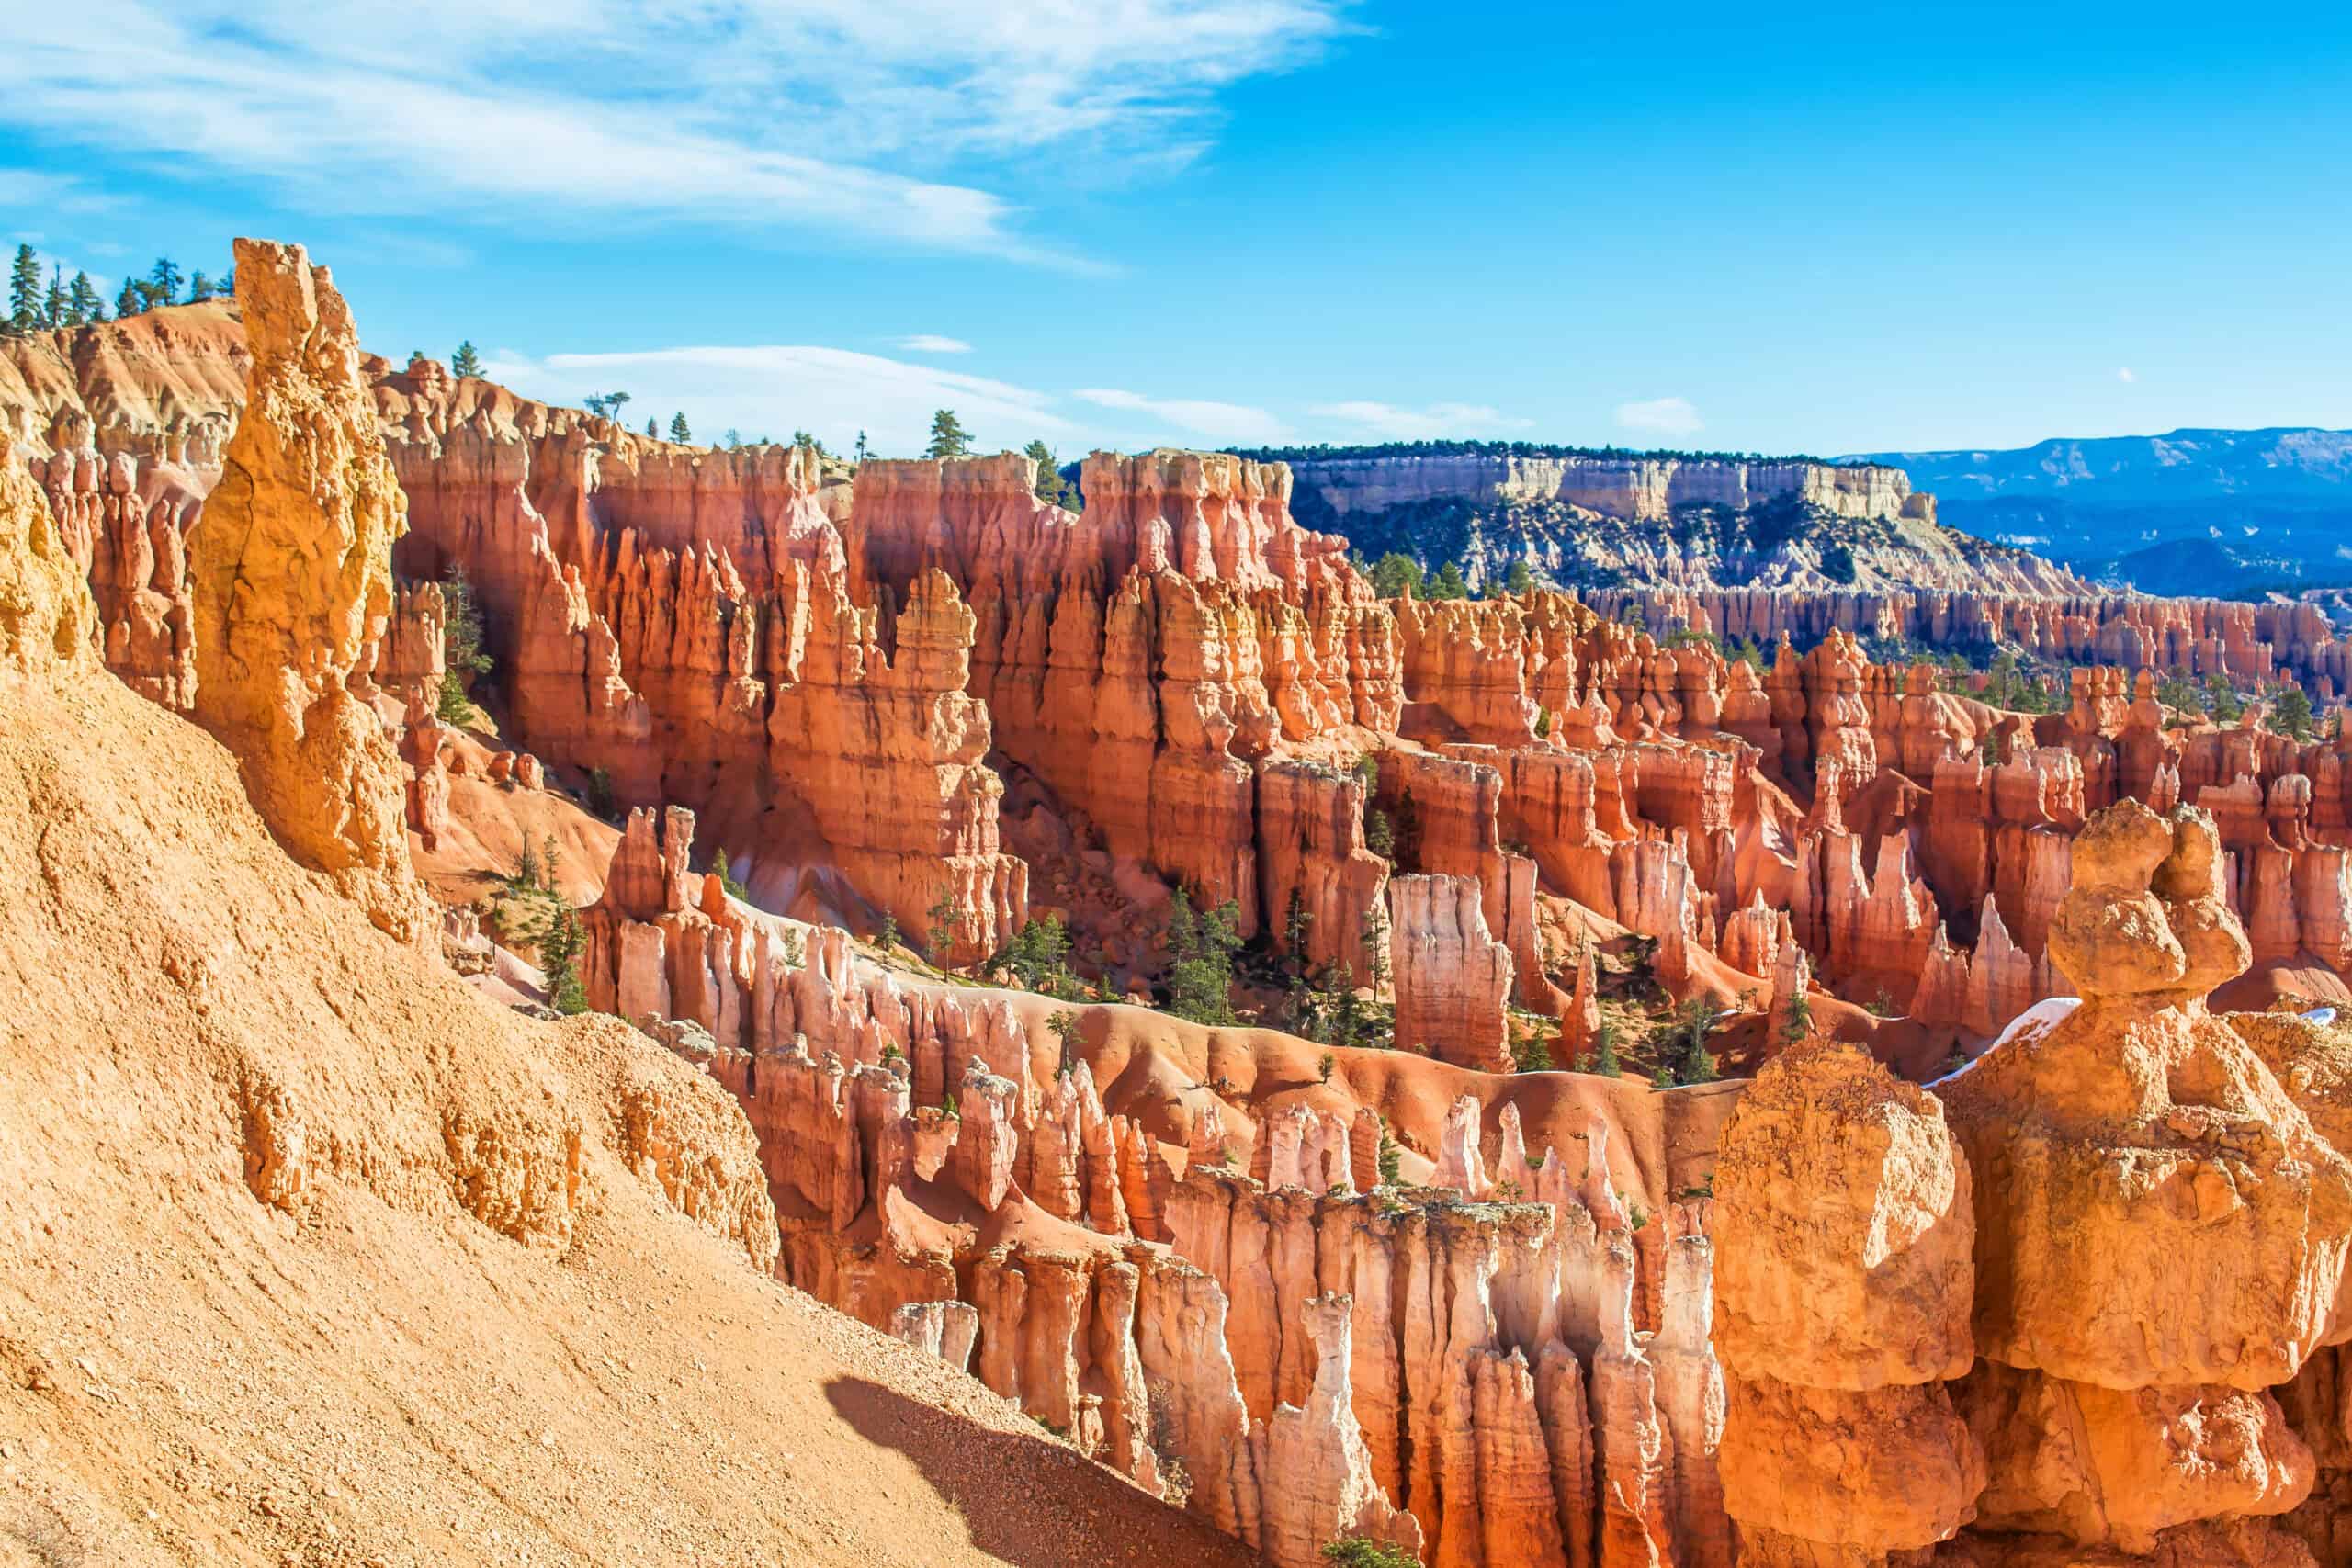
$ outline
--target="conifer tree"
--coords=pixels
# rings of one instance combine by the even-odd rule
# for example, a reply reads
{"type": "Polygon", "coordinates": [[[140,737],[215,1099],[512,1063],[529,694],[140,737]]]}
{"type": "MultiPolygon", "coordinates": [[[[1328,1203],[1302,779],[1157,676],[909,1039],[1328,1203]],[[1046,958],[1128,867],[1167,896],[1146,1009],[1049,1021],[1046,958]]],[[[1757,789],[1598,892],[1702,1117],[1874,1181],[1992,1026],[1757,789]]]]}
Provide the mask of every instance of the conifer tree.
{"type": "Polygon", "coordinates": [[[1049,504],[1069,507],[1074,499],[1068,482],[1061,474],[1054,454],[1041,438],[1029,443],[1024,453],[1034,467],[1033,487],[1035,494],[1049,504]]]}
{"type": "Polygon", "coordinates": [[[29,243],[19,243],[12,265],[9,300],[9,327],[19,333],[32,331],[38,324],[41,300],[41,282],[37,256],[29,243]]]}
{"type": "Polygon", "coordinates": [[[1469,598],[1468,587],[1457,564],[1450,560],[1443,564],[1429,586],[1428,597],[1432,601],[1461,600],[1469,598]]]}
{"type": "Polygon", "coordinates": [[[866,433],[861,429],[857,434],[854,454],[855,462],[862,464],[868,458],[869,449],[866,433]]]}
{"type": "Polygon", "coordinates": [[[660,435],[658,416],[649,416],[646,425],[645,434],[649,437],[658,439],[660,435]]]}
{"type": "Polygon", "coordinates": [[[169,257],[158,257],[151,269],[148,279],[153,290],[153,297],[158,304],[166,305],[176,303],[178,291],[184,279],[182,272],[169,257]]]}
{"type": "Polygon", "coordinates": [[[669,439],[674,443],[684,444],[691,442],[690,428],[683,412],[674,412],[669,427],[669,439]]]}
{"type": "Polygon", "coordinates": [[[127,319],[141,312],[144,309],[144,298],[136,283],[127,279],[118,296],[114,309],[118,319],[127,319]]]}
{"type": "Polygon", "coordinates": [[[942,409],[935,412],[932,423],[930,442],[926,449],[926,457],[934,459],[966,457],[970,453],[969,437],[952,410],[942,409]]]}
{"type": "Polygon", "coordinates": [[[43,325],[54,329],[68,324],[68,296],[62,279],[62,265],[53,264],[52,275],[47,288],[43,304],[43,325]]]}
{"type": "Polygon", "coordinates": [[[451,373],[460,378],[481,377],[482,366],[475,347],[469,339],[460,343],[452,358],[451,373]]]}
{"type": "Polygon", "coordinates": [[[74,325],[104,321],[106,314],[104,300],[92,284],[86,272],[78,272],[68,291],[68,317],[74,325]]]}
{"type": "Polygon", "coordinates": [[[215,286],[204,272],[198,270],[192,274],[189,279],[189,302],[203,302],[212,298],[215,292],[215,286]]]}

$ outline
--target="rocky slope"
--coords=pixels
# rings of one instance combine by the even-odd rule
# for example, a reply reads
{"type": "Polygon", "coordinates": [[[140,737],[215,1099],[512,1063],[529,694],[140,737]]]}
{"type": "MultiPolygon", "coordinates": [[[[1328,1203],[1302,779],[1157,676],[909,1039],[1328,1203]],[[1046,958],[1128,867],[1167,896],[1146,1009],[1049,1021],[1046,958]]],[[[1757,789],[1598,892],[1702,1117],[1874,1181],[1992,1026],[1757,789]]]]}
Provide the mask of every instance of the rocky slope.
{"type": "MultiPolygon", "coordinates": [[[[0,443],[0,1140],[11,1175],[0,1193],[0,1555],[24,1563],[593,1562],[1092,1562],[1249,1560],[1224,1538],[1106,1475],[941,1363],[815,1307],[763,1279],[779,1241],[752,1133],[727,1095],[614,1020],[537,1024],[493,1004],[370,919],[369,888],[297,863],[247,792],[292,786],[104,671],[79,562],[7,440],[0,443]]],[[[254,476],[257,490],[288,482],[321,434],[300,425],[254,476]]],[[[341,304],[297,251],[282,258],[329,319],[341,304]]],[[[291,757],[348,777],[320,729],[291,757]]],[[[305,613],[331,613],[314,577],[288,579],[305,613]]],[[[381,559],[368,551],[356,575],[381,589],[381,559]]],[[[322,509],[309,536],[332,537],[338,514],[322,509]]],[[[264,360],[301,342],[299,319],[264,360]]]]}
{"type": "Polygon", "coordinates": [[[1288,460],[1295,477],[1295,508],[1306,525],[1342,534],[1368,558],[1398,550],[1431,568],[1455,560],[1474,586],[1502,578],[1513,561],[1524,561],[1544,581],[1574,588],[1623,586],[1944,589],[2036,594],[2068,592],[2080,584],[2047,562],[1938,525],[1934,496],[1918,492],[1896,468],[1699,456],[1494,450],[1430,453],[1378,447],[1337,454],[1312,448],[1265,454],[1288,460]]]}
{"type": "MultiPolygon", "coordinates": [[[[442,370],[357,356],[341,300],[299,253],[257,246],[240,271],[251,342],[236,420],[159,487],[158,431],[83,418],[106,389],[52,374],[35,482],[1,462],[0,631],[28,679],[85,705],[110,734],[28,702],[12,950],[38,989],[13,1016],[123,1047],[48,1054],[21,1111],[79,1093],[32,1193],[160,1140],[186,1167],[132,1235],[195,1213],[209,1236],[370,1249],[391,1266],[333,1311],[285,1255],[224,1255],[357,1347],[385,1409],[594,1463],[608,1406],[639,1422],[616,1517],[576,1524],[549,1462],[493,1449],[503,1495],[581,1558],[951,1557],[919,1524],[939,1495],[971,1498],[971,1550],[1022,1562],[1258,1552],[1288,1568],[1355,1534],[1445,1566],[1993,1562],[2298,1562],[2338,1511],[2269,1529],[2326,1445],[2324,1386],[2295,1395],[2306,1466],[2256,1393],[2300,1375],[2340,1259],[2330,1160],[2244,1058],[2276,1056],[2316,1126],[2338,1073],[2287,1018],[2215,1036],[2206,998],[2352,998],[2352,743],[2182,721],[2157,702],[2156,670],[2341,680],[2347,646],[2301,610],[2101,596],[1730,588],[1382,601],[1334,536],[1303,525],[1291,468],[1220,453],[1094,454],[1078,514],[1039,502],[1019,458],[864,464],[848,482],[811,451],[673,446],[442,370]],[[826,1384],[857,1441],[914,1428],[918,1481],[793,1405],[792,1365],[834,1365],[760,1306],[759,1268],[944,1362],[919,1385],[957,1410],[1029,1415],[1035,1465],[1069,1463],[1083,1529],[933,1472],[963,1429],[826,1384]],[[2182,1166],[2147,1215],[2088,1177],[2115,1247],[2227,1285],[2192,1313],[2052,1243],[2020,1192],[2097,1148],[2182,1166]],[[485,1416],[402,1399],[395,1355],[440,1389],[437,1340],[370,1349],[388,1320],[480,1280],[535,1321],[485,1416]],[[1863,635],[2020,643],[2086,661],[2050,713],[2003,711],[1953,671],[1872,663],[1863,635]],[[1171,990],[1180,886],[1250,942],[1202,1024],[1128,1001],[1171,990]],[[472,580],[497,664],[464,731],[436,718],[448,568],[472,580]],[[632,1024],[540,1026],[490,1005],[556,996],[560,946],[509,918],[519,897],[579,919],[586,1000],[632,1024]],[[381,852],[395,810],[424,883],[451,902],[443,948],[480,994],[453,991],[402,928],[420,879],[381,852]],[[1063,917],[1073,972],[1013,976],[986,960],[1063,917]],[[801,1507],[807,1458],[881,1482],[837,1516],[801,1507]],[[2164,1335],[2104,1336],[2082,1280],[2116,1280],[2164,1335]],[[2167,1459],[2109,1417],[2120,1400],[2177,1435],[2167,1459]],[[525,889],[518,848],[554,840],[562,872],[525,889]],[[636,1314],[611,1330],[592,1303],[605,1279],[636,1314]],[[2058,1451],[2078,1432],[2102,1444],[2070,1482],[2058,1451]],[[1756,664],[1678,627],[1765,643],[1756,664]]],[[[217,1283],[215,1253],[164,1235],[152,1313],[217,1283]]],[[[145,1399],[192,1401],[191,1341],[162,1327],[145,1399]]],[[[1805,502],[1889,524],[1912,504],[1874,480],[1805,502]]],[[[376,1472],[437,1503],[444,1471],[383,1438],[376,1472]]],[[[98,1309],[67,1291],[54,1335],[99,1367],[98,1309]]],[[[336,1382],[314,1402],[251,1371],[260,1393],[365,1433],[336,1382]]],[[[298,1469],[338,1450],[306,1424],[284,1439],[298,1469]]]]}

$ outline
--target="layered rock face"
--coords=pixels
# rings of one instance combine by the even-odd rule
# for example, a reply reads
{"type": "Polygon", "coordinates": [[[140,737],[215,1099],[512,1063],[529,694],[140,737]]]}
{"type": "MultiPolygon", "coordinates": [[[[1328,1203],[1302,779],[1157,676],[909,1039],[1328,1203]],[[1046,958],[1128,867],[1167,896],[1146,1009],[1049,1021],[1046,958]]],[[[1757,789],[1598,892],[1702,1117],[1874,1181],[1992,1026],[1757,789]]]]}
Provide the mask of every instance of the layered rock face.
{"type": "Polygon", "coordinates": [[[1478,1102],[1464,1099],[1446,1121],[1436,1191],[1411,1201],[1375,1183],[1377,1122],[1290,1110],[1256,1125],[1244,1177],[1216,1166],[1216,1120],[1195,1118],[1189,1171],[1138,1122],[1105,1111],[1090,1064],[1048,1073],[1036,1010],[1001,993],[905,986],[856,957],[838,931],[808,931],[736,904],[692,869],[694,818],[633,815],[587,925],[582,974],[597,1006],[700,1025],[665,1033],[741,1100],[757,1133],[784,1233],[780,1275],[868,1322],[956,1357],[961,1311],[973,1313],[972,1365],[981,1380],[1149,1489],[1182,1483],[1191,1509],[1288,1566],[1319,1563],[1321,1545],[1345,1535],[1396,1541],[1431,1562],[1488,1568],[1530,1562],[1730,1563],[1713,1455],[1724,1398],[1708,1338],[1709,1243],[1702,1207],[1680,1209],[1645,1243],[1613,1187],[1604,1122],[1592,1126],[1577,1166],[1555,1150],[1531,1163],[1514,1108],[1498,1116],[1486,1159],[1478,1102]],[[1645,1248],[1659,1253],[1661,1302],[1645,1330],[1634,1298],[1645,1248]]]}
{"type": "Polygon", "coordinates": [[[423,888],[409,863],[403,829],[404,769],[383,724],[346,683],[390,614],[390,547],[404,526],[404,507],[359,373],[356,329],[324,268],[313,268],[300,247],[238,241],[239,293],[253,356],[245,405],[189,553],[197,669],[195,716],[235,751],[257,809],[298,857],[332,875],[386,931],[417,941],[426,929],[423,888]]]}
{"type": "Polygon", "coordinates": [[[48,681],[66,672],[91,668],[96,662],[96,610],[43,494],[21,465],[11,442],[0,436],[0,669],[22,680],[48,681]]]}

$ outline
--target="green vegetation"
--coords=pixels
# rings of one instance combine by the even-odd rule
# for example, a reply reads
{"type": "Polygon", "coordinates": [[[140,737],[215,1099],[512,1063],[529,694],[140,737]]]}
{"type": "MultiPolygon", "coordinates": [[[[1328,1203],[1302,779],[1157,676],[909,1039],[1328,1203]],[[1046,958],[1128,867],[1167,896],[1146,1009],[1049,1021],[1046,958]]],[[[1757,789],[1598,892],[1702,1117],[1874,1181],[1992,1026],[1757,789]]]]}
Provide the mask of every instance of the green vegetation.
{"type": "Polygon", "coordinates": [[[1453,560],[1447,560],[1441,568],[1430,584],[1427,596],[1430,601],[1464,600],[1470,597],[1470,592],[1459,567],[1453,560]]]}
{"type": "Polygon", "coordinates": [[[2301,741],[2312,739],[2313,713],[2309,697],[2300,685],[2287,684],[2282,687],[2272,704],[2265,726],[2274,732],[2301,741]]]}
{"type": "Polygon", "coordinates": [[[451,373],[458,378],[480,378],[482,374],[482,365],[474,344],[469,339],[460,343],[451,358],[451,373]]]}
{"type": "Polygon", "coordinates": [[[668,439],[674,443],[686,444],[691,442],[691,429],[682,411],[673,412],[668,430],[668,439]]]}
{"type": "Polygon", "coordinates": [[[935,412],[932,422],[930,440],[925,451],[926,457],[940,459],[969,456],[971,440],[952,410],[942,409],[935,412]]]}
{"type": "Polygon", "coordinates": [[[1047,1021],[1048,1031],[1056,1037],[1059,1050],[1056,1077],[1067,1077],[1072,1070],[1076,1060],[1075,1048],[1081,1032],[1081,1016],[1073,1009],[1061,1009],[1050,1015],[1047,1021]]]}
{"type": "Polygon", "coordinates": [[[600,766],[589,768],[587,777],[587,806],[592,814],[602,819],[610,821],[616,814],[617,803],[608,771],[600,766]]]}
{"type": "Polygon", "coordinates": [[[1595,1050],[1592,1070],[1601,1076],[1616,1078],[1623,1077],[1617,1048],[1620,1029],[1614,1021],[1604,1020],[1596,1032],[1594,1039],[1595,1050]]]}
{"type": "Polygon", "coordinates": [[[1532,569],[1524,559],[1515,558],[1510,563],[1505,575],[1504,585],[1507,591],[1513,594],[1523,594],[1534,590],[1535,581],[1532,569]]]}
{"type": "Polygon", "coordinates": [[[924,945],[927,958],[935,965],[944,966],[959,940],[964,917],[956,901],[954,886],[944,884],[933,903],[925,911],[924,945]]]}
{"type": "Polygon", "coordinates": [[[1240,947],[1238,905],[1232,899],[1210,910],[1195,912],[1187,890],[1180,886],[1172,896],[1167,942],[1172,960],[1169,973],[1170,999],[1166,1010],[1174,1015],[1211,1026],[1229,1026],[1238,1021],[1230,999],[1233,955],[1240,947]]]}
{"type": "Polygon", "coordinates": [[[1793,1046],[1811,1037],[1815,1026],[1808,995],[1801,992],[1791,998],[1782,1032],[1783,1043],[1793,1046]]]}
{"type": "Polygon", "coordinates": [[[1403,597],[1408,592],[1418,596],[1422,589],[1425,574],[1419,564],[1409,556],[1396,550],[1383,554],[1370,568],[1368,573],[1377,593],[1385,599],[1403,597]]]}
{"type": "Polygon", "coordinates": [[[1520,441],[1424,439],[1373,444],[1294,446],[1227,448],[1235,455],[1259,461],[1280,461],[1295,464],[1338,460],[1346,461],[1400,457],[1523,457],[1651,458],[1684,461],[1828,463],[1826,459],[1806,455],[1582,446],[1520,441]]]}
{"type": "Polygon", "coordinates": [[[453,562],[441,584],[444,609],[445,668],[436,701],[436,716],[444,722],[461,727],[478,722],[479,716],[468,694],[467,677],[487,673],[492,666],[492,659],[482,651],[483,623],[480,608],[462,567],[453,562]]]}
{"type": "Polygon", "coordinates": [[[1396,1186],[1400,1179],[1402,1148],[1391,1134],[1384,1116],[1379,1122],[1380,1131],[1376,1152],[1376,1163],[1380,1185],[1396,1186]]]}
{"type": "Polygon", "coordinates": [[[1552,1071],[1554,1066],[1548,1042],[1539,1027],[1523,1034],[1514,1033],[1510,1048],[1515,1071],[1522,1073],[1552,1071]]]}
{"type": "Polygon", "coordinates": [[[544,924],[537,943],[539,964],[545,977],[549,1004],[565,1015],[576,1015],[589,1010],[589,1002],[577,971],[577,962],[584,943],[584,935],[575,911],[566,903],[544,924]]]}
{"type": "Polygon", "coordinates": [[[1686,1000],[1675,1010],[1668,1028],[1668,1039],[1658,1071],[1673,1084],[1686,1085],[1713,1081],[1718,1076],[1717,1065],[1706,1043],[1709,1035],[1727,1013],[1722,998],[1703,992],[1686,1000]]]}
{"type": "Polygon", "coordinates": [[[1026,987],[1060,999],[1076,999],[1081,993],[1080,983],[1069,965],[1069,940],[1066,925],[1058,914],[1028,920],[981,968],[984,976],[1013,975],[1026,987]]]}
{"type": "Polygon", "coordinates": [[[1075,489],[1062,475],[1053,451],[1041,438],[1030,442],[1023,452],[1034,467],[1033,489],[1037,497],[1050,504],[1076,510],[1079,500],[1075,489]]]}
{"type": "Polygon", "coordinates": [[[1336,1568],[1419,1568],[1419,1559],[1400,1547],[1363,1537],[1346,1537],[1328,1542],[1321,1550],[1321,1557],[1336,1568]]]}
{"type": "Polygon", "coordinates": [[[748,902],[749,895],[746,886],[734,877],[731,871],[731,858],[726,846],[720,845],[714,852],[711,863],[712,874],[718,876],[723,891],[732,897],[748,902]]]}

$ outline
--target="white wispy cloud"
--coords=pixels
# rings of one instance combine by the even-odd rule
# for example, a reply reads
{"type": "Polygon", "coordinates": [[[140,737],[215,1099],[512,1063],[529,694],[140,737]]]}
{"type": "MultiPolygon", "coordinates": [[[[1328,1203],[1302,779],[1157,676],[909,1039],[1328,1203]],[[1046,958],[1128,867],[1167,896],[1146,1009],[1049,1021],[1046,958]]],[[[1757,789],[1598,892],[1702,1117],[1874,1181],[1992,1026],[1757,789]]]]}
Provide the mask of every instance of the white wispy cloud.
{"type": "Polygon", "coordinates": [[[2137,379],[2135,372],[2131,367],[2121,367],[2117,370],[2116,374],[2119,380],[2126,384],[2135,383],[2137,379]]]}
{"type": "Polygon", "coordinates": [[[1418,410],[1375,400],[1348,400],[1311,408],[1313,415],[1336,420],[1389,439],[1410,440],[1447,436],[1486,436],[1500,431],[1527,429],[1532,421],[1506,415],[1491,406],[1441,401],[1418,410]]]}
{"type": "MultiPolygon", "coordinates": [[[[41,170],[0,167],[0,206],[32,210],[79,212],[102,211],[116,204],[113,198],[89,188],[76,176],[41,170]]],[[[0,20],[0,39],[5,39],[9,24],[0,20]]],[[[7,111],[0,106],[0,119],[5,119],[7,111]]],[[[38,243],[40,236],[34,234],[28,242],[38,243]]],[[[0,73],[6,70],[6,62],[0,62],[0,73]]]]}
{"type": "Polygon", "coordinates": [[[529,225],[629,219],[845,230],[899,242],[1048,261],[1068,259],[1023,236],[1015,203],[999,191],[1039,149],[1053,149],[1074,178],[1188,158],[1215,134],[1216,94],[1234,81],[1304,63],[1345,27],[1341,0],[1050,0],[1016,8],[949,0],[583,0],[556,7],[524,0],[417,0],[390,11],[326,0],[90,0],[74,7],[18,6],[0,11],[0,122],[154,164],[270,180],[324,209],[465,217],[529,225]]]}
{"type": "Polygon", "coordinates": [[[1277,415],[1262,408],[1216,400],[1153,398],[1129,390],[1112,389],[1082,389],[1072,393],[1076,398],[1100,407],[1144,416],[1154,423],[1218,444],[1273,444],[1288,439],[1293,432],[1277,415]]]}
{"type": "Polygon", "coordinates": [[[953,337],[929,333],[915,333],[894,339],[894,346],[905,352],[933,354],[962,355],[973,351],[969,343],[953,337]]]}
{"type": "Polygon", "coordinates": [[[1703,428],[1703,423],[1697,409],[1685,398],[1671,396],[1658,399],[1622,403],[1615,408],[1615,421],[1620,427],[1633,431],[1679,436],[1691,435],[1703,428]]]}
{"type": "Polygon", "coordinates": [[[1078,428],[1050,408],[1050,395],[1010,383],[859,352],[817,345],[683,347],[637,352],[554,354],[539,358],[503,348],[485,357],[485,375],[531,397],[577,406],[590,394],[624,389],[632,395],[624,416],[634,426],[653,416],[665,429],[672,412],[684,412],[699,440],[716,441],[730,424],[747,439],[787,439],[794,430],[807,429],[838,450],[849,450],[862,430],[874,451],[884,456],[914,456],[925,445],[933,411],[953,407],[980,451],[1017,448],[1035,437],[1069,439],[1078,428]]]}

